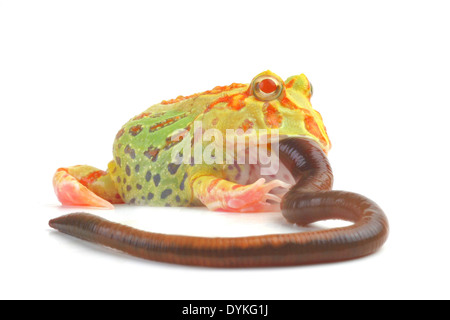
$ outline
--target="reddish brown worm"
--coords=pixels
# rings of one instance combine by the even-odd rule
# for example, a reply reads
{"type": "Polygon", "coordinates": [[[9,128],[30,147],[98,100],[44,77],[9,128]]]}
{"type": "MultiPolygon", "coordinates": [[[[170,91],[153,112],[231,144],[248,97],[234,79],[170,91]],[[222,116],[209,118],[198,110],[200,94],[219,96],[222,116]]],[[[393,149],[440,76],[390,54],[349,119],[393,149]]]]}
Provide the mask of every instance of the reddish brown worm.
{"type": "Polygon", "coordinates": [[[87,213],[73,213],[50,220],[49,225],[62,232],[85,240],[107,246],[144,259],[180,264],[213,267],[252,267],[298,265],[338,261],[351,259],[368,255],[378,250],[386,240],[388,235],[388,222],[386,216],[378,205],[369,199],[359,194],[343,191],[331,191],[333,176],[327,157],[316,143],[310,140],[298,138],[289,138],[280,142],[280,159],[291,171],[297,182],[282,199],[281,207],[283,216],[290,222],[303,225],[326,219],[339,219],[355,222],[350,226],[297,233],[228,238],[211,238],[161,234],[139,230],[131,227],[109,221],[87,213]]]}

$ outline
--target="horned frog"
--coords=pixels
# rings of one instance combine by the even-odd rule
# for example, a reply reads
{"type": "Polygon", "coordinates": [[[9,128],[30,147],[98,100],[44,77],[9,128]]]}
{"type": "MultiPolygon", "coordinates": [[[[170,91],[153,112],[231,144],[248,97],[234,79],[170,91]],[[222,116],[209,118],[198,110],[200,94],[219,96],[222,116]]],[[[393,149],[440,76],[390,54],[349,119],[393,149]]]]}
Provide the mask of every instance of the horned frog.
{"type": "MultiPolygon", "coordinates": [[[[85,165],[59,168],[54,175],[53,184],[57,197],[63,205],[87,206],[113,208],[113,204],[124,203],[138,205],[165,206],[193,206],[204,205],[211,210],[234,211],[240,212],[272,210],[280,200],[280,196],[295,182],[289,172],[282,168],[272,175],[262,176],[257,169],[259,164],[241,163],[237,162],[238,152],[230,157],[232,161],[201,161],[194,161],[195,147],[204,151],[210,144],[204,141],[197,145],[198,135],[212,129],[226,137],[228,130],[241,130],[245,132],[267,132],[268,136],[275,132],[281,137],[297,136],[315,140],[326,154],[331,146],[320,114],[311,107],[312,86],[304,74],[292,76],[284,80],[270,71],[265,71],[255,77],[250,84],[233,83],[227,86],[219,86],[204,92],[163,101],[152,106],[123,125],[115,137],[113,148],[113,158],[106,171],[85,165]],[[174,153],[179,158],[186,161],[174,161],[174,153]]],[[[268,150],[273,149],[272,140],[266,138],[268,150]]]]}

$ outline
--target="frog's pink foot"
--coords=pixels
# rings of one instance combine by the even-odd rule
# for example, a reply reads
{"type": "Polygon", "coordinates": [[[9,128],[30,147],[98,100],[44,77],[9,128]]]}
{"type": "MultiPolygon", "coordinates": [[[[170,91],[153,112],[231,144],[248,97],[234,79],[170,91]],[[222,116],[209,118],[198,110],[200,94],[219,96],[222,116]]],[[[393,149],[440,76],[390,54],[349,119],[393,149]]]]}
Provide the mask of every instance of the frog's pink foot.
{"type": "Polygon", "coordinates": [[[74,166],[76,167],[62,168],[58,169],[53,178],[53,184],[55,192],[59,200],[63,205],[76,206],[87,206],[114,209],[113,203],[122,203],[122,200],[116,191],[109,176],[107,172],[99,170],[95,168],[87,166],[74,166]]]}
{"type": "Polygon", "coordinates": [[[224,210],[244,212],[249,212],[270,211],[279,210],[279,204],[282,198],[275,194],[269,193],[274,189],[279,188],[288,189],[292,186],[280,180],[273,180],[265,184],[265,178],[261,178],[251,185],[235,186],[235,189],[230,192],[228,197],[226,200],[226,204],[227,208],[224,210]]]}
{"type": "Polygon", "coordinates": [[[279,180],[275,180],[265,183],[265,179],[261,178],[251,185],[242,185],[233,183],[225,180],[210,176],[204,176],[196,179],[194,186],[194,192],[201,202],[211,210],[239,212],[250,212],[273,211],[279,210],[280,197],[269,192],[276,188],[289,189],[291,185],[279,180]]]}

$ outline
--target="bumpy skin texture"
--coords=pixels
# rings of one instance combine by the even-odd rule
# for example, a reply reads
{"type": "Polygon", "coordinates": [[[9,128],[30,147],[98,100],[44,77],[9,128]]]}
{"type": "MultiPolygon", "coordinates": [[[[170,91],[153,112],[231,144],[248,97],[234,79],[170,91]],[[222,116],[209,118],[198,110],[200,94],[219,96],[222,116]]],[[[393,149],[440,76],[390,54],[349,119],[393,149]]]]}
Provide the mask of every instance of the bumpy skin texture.
{"type": "Polygon", "coordinates": [[[55,191],[63,204],[91,205],[108,207],[115,203],[179,206],[203,204],[212,210],[237,211],[261,211],[272,207],[267,203],[280,198],[269,192],[275,188],[289,188],[289,184],[277,179],[265,183],[262,179],[242,184],[242,171],[246,167],[237,165],[175,164],[170,156],[172,149],[185,140],[193,147],[193,140],[187,140],[194,120],[201,121],[204,129],[216,128],[225,134],[225,129],[278,129],[282,138],[279,144],[279,158],[296,182],[283,197],[281,203],[282,214],[289,222],[305,225],[324,219],[341,219],[355,222],[351,226],[326,230],[288,234],[233,238],[206,238],[158,234],[139,230],[84,213],[75,213],[50,220],[50,226],[73,236],[121,250],[129,254],[152,260],[183,264],[216,267],[252,267],[318,263],[350,259],[373,253],[385,243],[388,233],[388,222],[381,208],[363,195],[341,191],[332,191],[333,175],[326,156],[330,143],[320,116],[311,106],[309,101],[312,91],[311,85],[303,75],[289,78],[284,82],[271,72],[267,71],[255,77],[250,85],[234,84],[187,97],[181,97],[153,106],[124,125],[117,135],[114,145],[114,158],[106,172],[87,166],[60,168],[54,176],[55,191]],[[174,142],[171,138],[174,134],[184,138],[174,142]]]}
{"type": "MultiPolygon", "coordinates": [[[[251,182],[243,181],[238,172],[243,170],[240,165],[196,163],[194,158],[195,122],[201,122],[203,132],[212,129],[218,130],[225,138],[229,129],[255,130],[256,134],[261,130],[266,130],[269,136],[273,130],[278,130],[280,137],[299,136],[317,141],[325,153],[331,146],[321,115],[310,106],[311,86],[305,75],[289,77],[285,82],[271,71],[265,71],[255,77],[251,84],[239,84],[235,83],[185,97],[181,96],[152,106],[126,123],[118,132],[113,145],[113,160],[109,163],[107,172],[88,166],[78,166],[60,169],[54,178],[55,191],[62,203],[68,205],[86,205],[110,207],[100,203],[95,195],[105,199],[110,203],[122,203],[157,206],[188,206],[205,205],[214,210],[237,211],[264,211],[264,196],[269,191],[264,189],[258,195],[261,199],[260,203],[237,208],[229,204],[225,197],[238,197],[232,189],[236,184],[245,185],[251,182]],[[258,79],[271,78],[278,83],[279,93],[274,99],[262,100],[257,94],[258,79]],[[172,157],[175,152],[181,157],[189,157],[184,153],[186,144],[190,145],[190,159],[178,165],[172,157]],[[75,177],[83,186],[73,186],[74,182],[70,177],[75,177]],[[84,187],[93,192],[91,202],[84,187]],[[210,184],[216,184],[215,179],[224,180],[212,188],[210,184]],[[99,188],[98,181],[101,177],[104,188],[99,188]],[[105,194],[111,195],[106,199],[105,194]],[[80,188],[80,194],[76,194],[80,188]]],[[[211,143],[204,140],[200,146],[204,149],[211,143]]],[[[243,189],[241,197],[248,191],[243,189]]]]}
{"type": "Polygon", "coordinates": [[[316,143],[305,139],[292,138],[281,141],[280,150],[284,162],[291,167],[298,180],[297,184],[284,196],[282,204],[282,213],[289,222],[306,225],[316,221],[328,219],[341,219],[355,222],[352,226],[318,231],[234,238],[210,238],[170,235],[147,232],[119,224],[85,213],[74,213],[51,220],[50,226],[70,235],[117,249],[132,255],[146,259],[181,264],[214,267],[251,267],[297,265],[337,261],[351,259],[371,254],[381,247],[388,235],[388,221],[382,210],[374,202],[359,194],[341,191],[323,191],[331,188],[333,178],[329,164],[323,151],[319,149],[316,143]]]}
{"type": "MultiPolygon", "coordinates": [[[[109,164],[109,172],[123,200],[127,203],[163,206],[181,206],[198,204],[198,198],[190,187],[198,177],[209,175],[232,182],[229,165],[193,164],[193,158],[190,164],[175,164],[171,158],[172,150],[182,141],[173,139],[174,134],[190,134],[190,140],[194,139],[194,121],[201,121],[203,131],[213,128],[220,131],[225,138],[227,129],[262,130],[278,129],[281,135],[294,136],[306,136],[321,143],[324,150],[328,151],[330,144],[320,114],[312,108],[309,102],[310,84],[304,75],[288,79],[279,98],[269,101],[260,101],[252,94],[252,85],[236,84],[217,88],[201,93],[162,102],[150,108],[132,119],[120,129],[114,143],[114,161],[109,164]]],[[[281,84],[281,79],[269,71],[266,71],[255,78],[266,75],[276,77],[281,84]]],[[[202,196],[207,190],[201,190],[202,196]]]]}

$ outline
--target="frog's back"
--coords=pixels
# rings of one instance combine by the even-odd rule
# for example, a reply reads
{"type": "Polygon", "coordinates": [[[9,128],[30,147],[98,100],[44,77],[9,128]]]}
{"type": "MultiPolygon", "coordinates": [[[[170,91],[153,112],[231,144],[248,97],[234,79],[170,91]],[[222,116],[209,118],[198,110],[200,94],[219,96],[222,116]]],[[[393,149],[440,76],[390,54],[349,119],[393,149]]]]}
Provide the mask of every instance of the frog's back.
{"type": "Polygon", "coordinates": [[[171,203],[175,203],[179,206],[184,206],[192,204],[193,200],[191,189],[188,185],[188,177],[190,173],[190,165],[185,163],[177,164],[172,158],[174,147],[188,137],[192,140],[193,121],[202,119],[202,114],[223,95],[235,90],[244,90],[248,86],[241,83],[223,87],[217,87],[211,90],[185,97],[181,96],[152,106],[126,123],[118,132],[115,139],[113,149],[114,158],[109,165],[109,172],[117,188],[118,192],[126,203],[144,205],[167,206],[171,203]]]}

